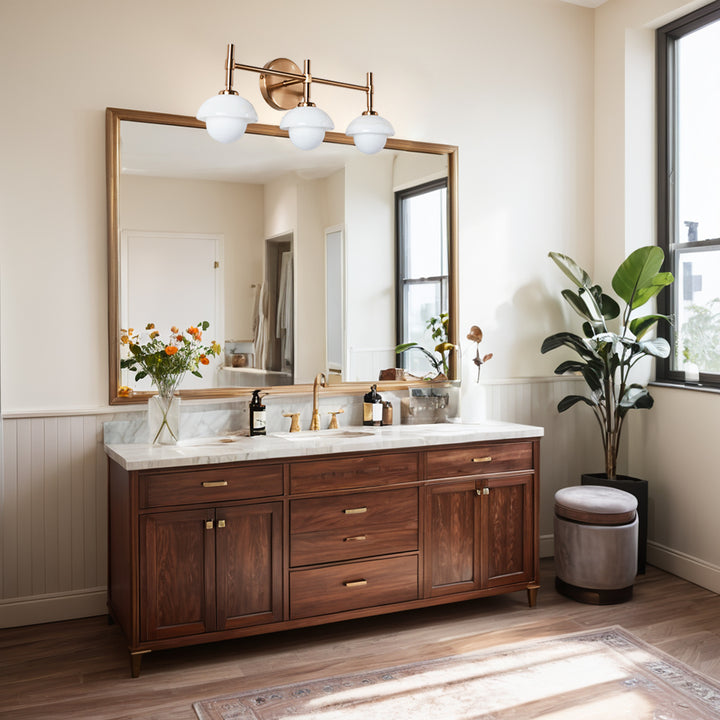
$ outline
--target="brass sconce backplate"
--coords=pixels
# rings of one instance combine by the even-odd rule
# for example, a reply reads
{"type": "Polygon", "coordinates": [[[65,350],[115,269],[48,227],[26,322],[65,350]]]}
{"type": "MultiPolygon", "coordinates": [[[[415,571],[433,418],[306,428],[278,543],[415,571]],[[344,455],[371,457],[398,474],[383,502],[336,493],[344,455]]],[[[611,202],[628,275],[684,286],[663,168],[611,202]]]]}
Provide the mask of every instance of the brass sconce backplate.
{"type": "MultiPolygon", "coordinates": [[[[276,110],[288,110],[296,107],[303,99],[303,84],[301,80],[289,80],[279,75],[275,75],[271,73],[261,73],[259,81],[261,93],[266,102],[276,110]]],[[[292,61],[286,58],[277,58],[265,64],[263,68],[302,75],[302,70],[292,61]]]]}

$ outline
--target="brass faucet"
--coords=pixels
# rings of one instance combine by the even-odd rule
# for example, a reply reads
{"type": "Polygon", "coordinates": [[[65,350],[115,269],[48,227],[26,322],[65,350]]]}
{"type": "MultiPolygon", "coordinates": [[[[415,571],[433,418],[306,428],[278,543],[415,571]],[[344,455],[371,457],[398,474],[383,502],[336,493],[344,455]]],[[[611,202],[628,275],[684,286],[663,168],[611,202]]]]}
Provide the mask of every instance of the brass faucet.
{"type": "Polygon", "coordinates": [[[321,372],[316,375],[313,385],[313,409],[310,430],[315,431],[320,430],[319,401],[319,386],[326,387],[326,379],[325,374],[321,372]]]}

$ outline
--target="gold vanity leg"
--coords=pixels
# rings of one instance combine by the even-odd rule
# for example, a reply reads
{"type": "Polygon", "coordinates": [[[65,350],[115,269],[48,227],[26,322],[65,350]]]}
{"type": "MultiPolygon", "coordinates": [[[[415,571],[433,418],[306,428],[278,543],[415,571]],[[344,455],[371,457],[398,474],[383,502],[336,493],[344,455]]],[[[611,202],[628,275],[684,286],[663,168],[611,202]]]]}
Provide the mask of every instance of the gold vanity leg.
{"type": "Polygon", "coordinates": [[[143,651],[130,652],[131,673],[131,677],[135,678],[139,677],[141,666],[142,659],[143,655],[147,654],[151,652],[150,650],[141,650],[143,651]]]}
{"type": "Polygon", "coordinates": [[[532,584],[527,587],[527,592],[528,604],[530,608],[535,607],[536,603],[537,595],[540,585],[538,584],[532,584]]]}

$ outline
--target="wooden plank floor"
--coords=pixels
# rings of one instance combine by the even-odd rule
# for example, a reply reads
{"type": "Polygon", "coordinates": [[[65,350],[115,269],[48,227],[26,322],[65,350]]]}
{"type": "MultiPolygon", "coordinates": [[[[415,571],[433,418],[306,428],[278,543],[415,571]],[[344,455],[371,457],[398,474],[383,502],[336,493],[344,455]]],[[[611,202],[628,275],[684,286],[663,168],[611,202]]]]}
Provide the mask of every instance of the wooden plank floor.
{"type": "Polygon", "coordinates": [[[128,656],[120,631],[103,617],[0,630],[0,718],[59,720],[68,718],[195,720],[191,702],[232,692],[463,653],[503,644],[617,624],[720,682],[720,596],[654,568],[638,578],[634,599],[626,604],[602,607],[578,604],[555,593],[552,560],[542,560],[542,586],[536,609],[528,609],[524,592],[499,597],[214,644],[152,653],[144,658],[141,677],[130,679],[128,656]]]}

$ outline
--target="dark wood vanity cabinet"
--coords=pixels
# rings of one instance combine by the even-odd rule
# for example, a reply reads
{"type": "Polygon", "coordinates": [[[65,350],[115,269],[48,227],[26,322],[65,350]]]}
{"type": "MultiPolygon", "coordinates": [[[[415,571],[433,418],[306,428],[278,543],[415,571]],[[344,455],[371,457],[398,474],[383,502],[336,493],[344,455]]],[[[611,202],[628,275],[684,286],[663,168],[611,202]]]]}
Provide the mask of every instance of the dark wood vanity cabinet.
{"type": "Polygon", "coordinates": [[[139,545],[141,642],[230,629],[282,620],[282,503],[275,502],[207,509],[158,512],[139,516],[139,545]]]}
{"type": "Polygon", "coordinates": [[[427,452],[425,579],[425,595],[436,597],[527,583],[530,605],[534,604],[537,590],[535,586],[537,549],[536,511],[537,493],[535,466],[537,452],[534,442],[517,442],[512,443],[486,444],[427,452]]]}
{"type": "Polygon", "coordinates": [[[325,456],[160,470],[127,471],[110,461],[109,610],[128,638],[133,676],[139,675],[141,656],[151,650],[243,636],[526,589],[530,606],[534,605],[538,587],[538,438],[325,456]]]}

